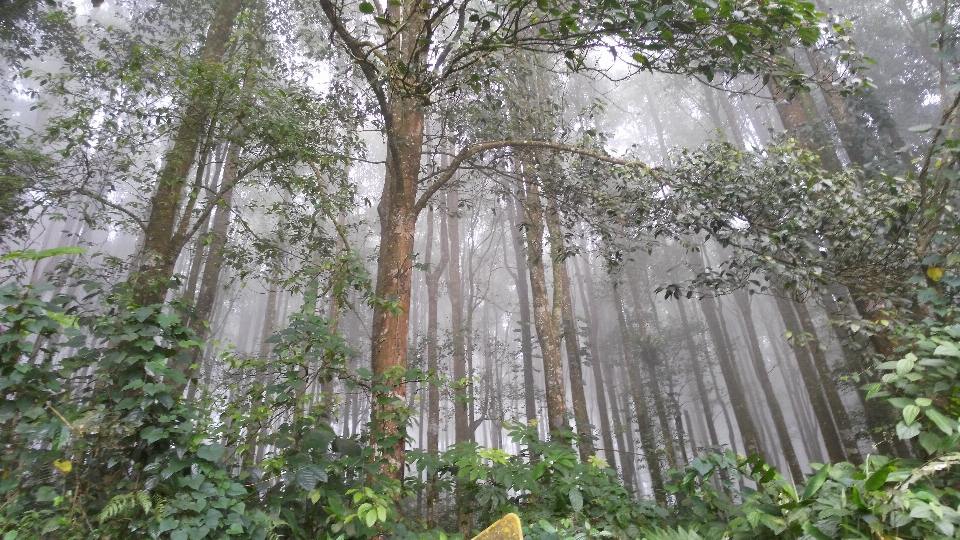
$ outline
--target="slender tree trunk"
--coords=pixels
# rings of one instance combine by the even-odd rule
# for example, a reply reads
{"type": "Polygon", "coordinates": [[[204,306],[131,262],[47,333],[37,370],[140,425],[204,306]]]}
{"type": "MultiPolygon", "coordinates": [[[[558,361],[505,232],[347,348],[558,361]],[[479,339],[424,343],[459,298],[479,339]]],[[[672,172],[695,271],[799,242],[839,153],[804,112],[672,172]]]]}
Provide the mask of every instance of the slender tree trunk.
{"type": "Polygon", "coordinates": [[[624,362],[628,374],[640,435],[643,453],[651,479],[652,487],[656,499],[661,505],[666,505],[666,497],[665,486],[658,456],[657,445],[652,428],[652,424],[647,414],[644,387],[639,367],[640,360],[635,353],[631,344],[631,336],[624,313],[624,304],[620,294],[618,284],[614,283],[612,290],[623,342],[624,356],[624,362]]]}
{"type": "Polygon", "coordinates": [[[693,339],[692,330],[690,327],[682,299],[678,303],[679,313],[694,376],[699,401],[705,417],[709,420],[706,422],[709,435],[709,444],[715,447],[719,446],[719,441],[714,423],[712,422],[713,416],[712,408],[708,391],[703,378],[704,371],[700,360],[698,351],[693,339]]]}
{"type": "MultiPolygon", "coordinates": [[[[603,382],[603,374],[599,349],[598,320],[592,284],[590,261],[585,259],[584,265],[586,276],[586,284],[583,275],[578,270],[576,274],[581,297],[581,301],[587,314],[588,334],[588,342],[591,359],[591,364],[595,387],[595,391],[600,420],[601,438],[604,448],[604,456],[610,466],[616,470],[616,455],[614,451],[613,435],[611,431],[607,398],[603,382]]],[[[582,249],[582,253],[587,253],[586,249],[582,249]]],[[[575,267],[579,266],[575,260],[575,267]]]]}
{"type": "Polygon", "coordinates": [[[859,450],[857,438],[833,377],[825,352],[822,348],[809,312],[805,304],[799,303],[793,303],[801,327],[808,336],[806,345],[812,357],[820,379],[821,385],[833,415],[840,437],[843,442],[847,460],[857,464],[862,463],[862,457],[859,450]]]}
{"type": "MultiPolygon", "coordinates": [[[[845,460],[842,442],[834,426],[834,421],[828,404],[821,390],[821,384],[808,349],[801,347],[795,347],[794,350],[801,376],[808,394],[823,437],[830,461],[835,463],[845,460]]],[[[794,333],[799,332],[801,327],[790,301],[779,295],[774,295],[786,329],[794,333]]]]}
{"type": "Polygon", "coordinates": [[[677,464],[671,425],[664,396],[666,392],[660,381],[657,367],[658,361],[658,352],[651,342],[642,308],[636,281],[630,272],[626,272],[627,283],[634,305],[634,321],[637,326],[640,339],[638,359],[647,375],[646,382],[648,394],[653,401],[663,438],[663,446],[668,468],[676,468],[677,464]]]}
{"type": "Polygon", "coordinates": [[[533,345],[531,327],[531,312],[528,283],[528,271],[526,259],[523,253],[523,239],[516,221],[521,218],[522,212],[519,200],[508,202],[508,209],[507,214],[512,235],[514,253],[516,264],[515,284],[517,288],[518,299],[520,334],[521,338],[520,347],[523,366],[525,409],[525,415],[528,423],[537,419],[536,389],[533,361],[533,345]]]}
{"type": "Polygon", "coordinates": [[[453,397],[455,436],[456,442],[466,442],[472,440],[472,433],[469,428],[467,384],[467,364],[465,344],[464,309],[461,269],[458,194],[454,188],[447,192],[447,202],[446,217],[449,260],[448,265],[448,292],[451,304],[451,323],[453,362],[453,397]]]}
{"type": "Polygon", "coordinates": [[[803,482],[804,476],[791,439],[785,418],[769,377],[760,346],[758,337],[753,319],[752,308],[747,292],[741,289],[734,293],[734,297],[742,315],[749,346],[749,355],[752,361],[754,370],[773,420],[774,427],[780,446],[794,482],[799,483],[803,482]]]}

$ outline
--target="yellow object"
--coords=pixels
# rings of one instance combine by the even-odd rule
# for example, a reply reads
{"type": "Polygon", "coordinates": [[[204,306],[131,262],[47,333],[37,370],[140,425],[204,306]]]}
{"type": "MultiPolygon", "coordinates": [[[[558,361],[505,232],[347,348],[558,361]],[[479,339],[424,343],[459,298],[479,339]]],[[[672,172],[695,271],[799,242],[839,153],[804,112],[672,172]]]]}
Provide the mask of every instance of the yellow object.
{"type": "Polygon", "coordinates": [[[64,473],[69,473],[72,469],[72,464],[70,461],[66,461],[54,460],[53,465],[64,473]]]}
{"type": "Polygon", "coordinates": [[[509,513],[480,533],[472,540],[523,540],[520,518],[515,513],[509,513]]]}
{"type": "Polygon", "coordinates": [[[933,266],[927,267],[926,274],[932,281],[937,282],[941,279],[944,273],[943,269],[939,267],[933,266]]]}

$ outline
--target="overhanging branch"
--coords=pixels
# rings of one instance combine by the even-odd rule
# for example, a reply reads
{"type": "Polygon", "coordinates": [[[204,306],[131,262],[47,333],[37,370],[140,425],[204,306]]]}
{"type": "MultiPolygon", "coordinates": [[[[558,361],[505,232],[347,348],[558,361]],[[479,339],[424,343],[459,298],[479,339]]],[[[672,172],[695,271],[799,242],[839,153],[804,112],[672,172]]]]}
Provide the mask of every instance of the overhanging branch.
{"type": "Polygon", "coordinates": [[[592,158],[602,162],[629,167],[639,168],[646,172],[653,174],[655,170],[644,163],[639,161],[627,160],[613,157],[600,152],[576,146],[548,141],[526,140],[503,140],[487,142],[475,145],[463,149],[454,157],[449,166],[437,173],[438,176],[419,198],[414,208],[415,213],[418,214],[425,208],[432,196],[452,178],[463,162],[486,151],[505,148],[533,148],[553,150],[592,158]]]}

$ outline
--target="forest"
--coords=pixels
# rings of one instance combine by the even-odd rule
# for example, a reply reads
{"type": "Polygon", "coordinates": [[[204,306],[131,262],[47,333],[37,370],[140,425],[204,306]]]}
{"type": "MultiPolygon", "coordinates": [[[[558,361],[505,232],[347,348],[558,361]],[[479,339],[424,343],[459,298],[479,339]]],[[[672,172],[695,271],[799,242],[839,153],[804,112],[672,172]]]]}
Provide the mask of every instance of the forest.
{"type": "Polygon", "coordinates": [[[3,0],[0,9],[0,532],[1,539],[469,539],[508,512],[520,516],[525,540],[922,539],[960,537],[960,3],[941,0],[3,0]]]}

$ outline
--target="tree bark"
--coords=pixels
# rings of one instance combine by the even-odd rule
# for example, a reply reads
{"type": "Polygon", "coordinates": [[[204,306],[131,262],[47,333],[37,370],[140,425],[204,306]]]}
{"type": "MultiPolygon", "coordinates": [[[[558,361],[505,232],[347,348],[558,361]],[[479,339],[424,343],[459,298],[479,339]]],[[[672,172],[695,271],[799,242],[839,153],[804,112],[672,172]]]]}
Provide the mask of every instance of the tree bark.
{"type": "Polygon", "coordinates": [[[666,505],[666,497],[665,486],[660,463],[658,456],[657,446],[652,427],[646,408],[646,399],[642,377],[639,367],[639,361],[631,343],[631,335],[625,318],[624,305],[618,284],[614,282],[612,290],[623,344],[624,361],[628,376],[639,428],[643,454],[650,476],[654,495],[659,504],[666,505]]]}
{"type": "Polygon", "coordinates": [[[554,282],[554,309],[559,305],[560,313],[561,331],[567,357],[575,425],[580,439],[578,445],[581,459],[584,463],[595,453],[592,429],[589,419],[584,387],[582,367],[576,322],[573,313],[569,278],[566,262],[563,236],[555,204],[549,203],[547,210],[546,220],[549,232],[548,236],[551,248],[551,259],[554,282]]]}
{"type": "Polygon", "coordinates": [[[524,207],[527,243],[527,263],[530,273],[535,325],[543,359],[548,419],[548,424],[551,432],[568,428],[562,359],[560,351],[558,320],[549,304],[543,256],[544,221],[539,187],[535,179],[528,184],[524,207]]]}
{"type": "MultiPolygon", "coordinates": [[[[198,93],[184,108],[183,119],[173,135],[173,145],[164,157],[163,164],[157,179],[156,190],[151,200],[151,210],[144,234],[144,241],[138,256],[139,264],[132,282],[133,301],[141,306],[163,302],[174,267],[186,240],[175,230],[188,174],[196,162],[196,154],[201,145],[207,125],[211,120],[213,103],[209,91],[198,93]]],[[[201,49],[201,66],[207,70],[223,59],[229,44],[234,22],[242,8],[241,0],[224,0],[218,4],[201,49]]],[[[189,219],[189,215],[183,215],[181,219],[189,219]]]]}
{"type": "Polygon", "coordinates": [[[774,428],[782,451],[793,480],[797,483],[803,482],[804,476],[790,436],[782,409],[772,385],[760,347],[759,340],[753,318],[749,295],[745,290],[741,289],[733,293],[744,322],[749,346],[749,355],[766,402],[773,420],[774,428]]]}
{"type": "Polygon", "coordinates": [[[534,373],[531,311],[528,282],[528,270],[526,260],[523,251],[523,239],[517,221],[522,219],[522,212],[519,200],[513,200],[508,203],[507,214],[512,235],[514,256],[516,261],[516,272],[514,276],[518,297],[519,319],[521,341],[520,347],[523,366],[525,415],[528,423],[537,419],[536,388],[534,373]]]}
{"type": "MultiPolygon", "coordinates": [[[[598,321],[596,305],[592,285],[592,278],[589,260],[585,259],[584,263],[586,278],[586,284],[582,273],[576,272],[582,303],[587,314],[588,340],[595,391],[600,420],[601,439],[604,446],[604,456],[611,468],[616,471],[616,455],[614,451],[613,435],[611,431],[607,398],[603,382],[603,371],[601,365],[601,357],[599,351],[598,321]]],[[[586,249],[582,249],[582,253],[587,253],[586,249]]],[[[579,266],[575,260],[575,267],[579,266]]]]}
{"type": "Polygon", "coordinates": [[[804,333],[808,334],[806,345],[813,359],[824,392],[845,450],[847,460],[855,464],[862,464],[862,457],[859,450],[857,438],[833,377],[825,352],[822,348],[809,312],[805,304],[793,302],[793,306],[797,314],[800,325],[804,333]]]}

